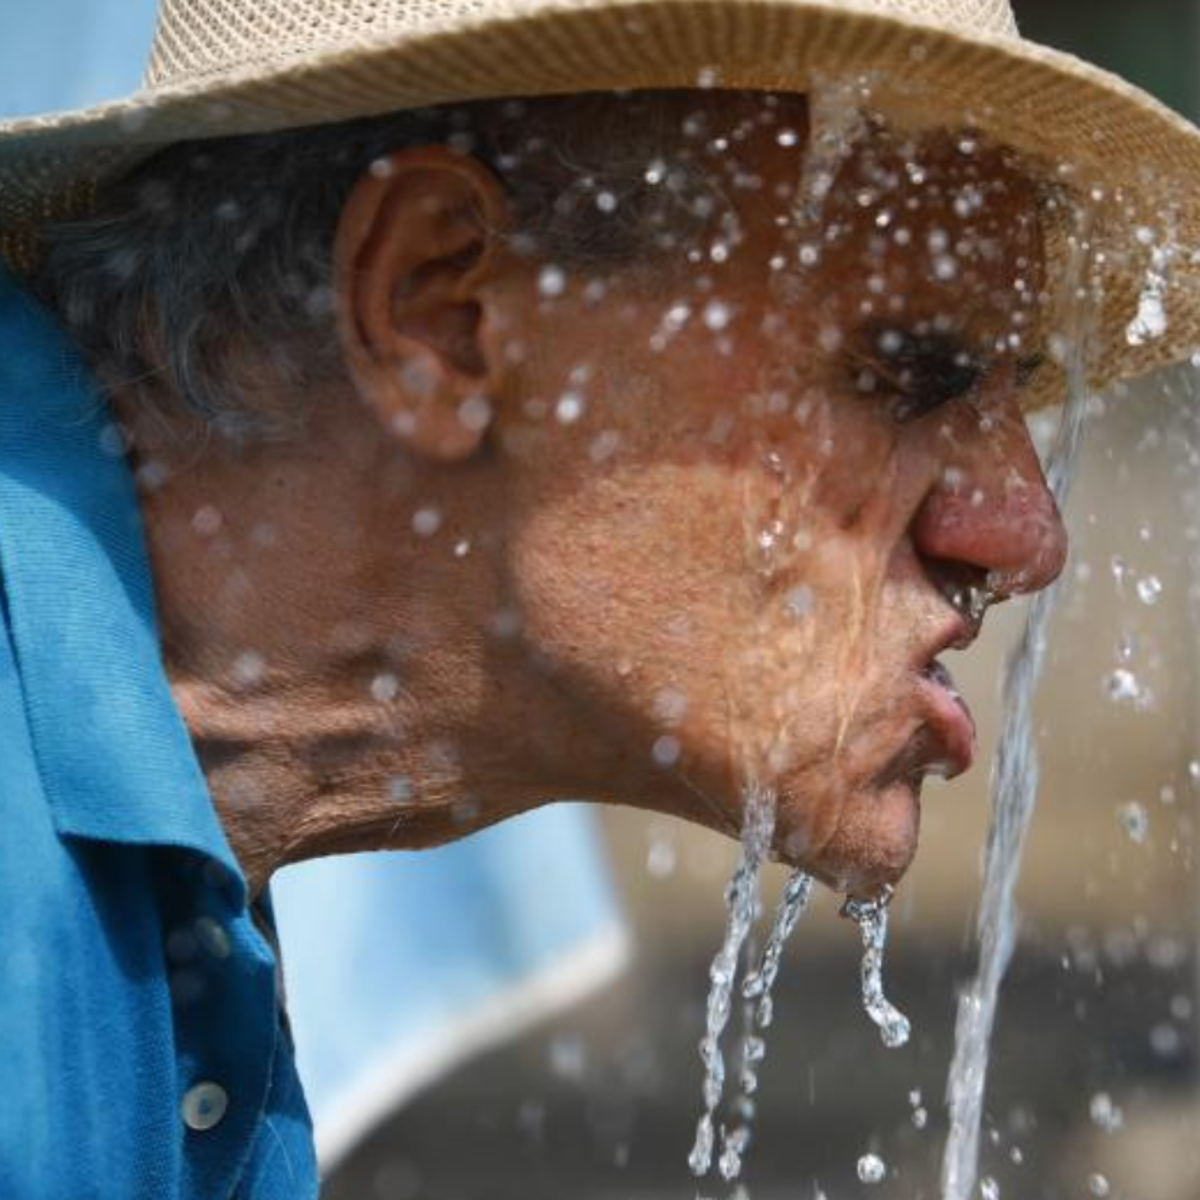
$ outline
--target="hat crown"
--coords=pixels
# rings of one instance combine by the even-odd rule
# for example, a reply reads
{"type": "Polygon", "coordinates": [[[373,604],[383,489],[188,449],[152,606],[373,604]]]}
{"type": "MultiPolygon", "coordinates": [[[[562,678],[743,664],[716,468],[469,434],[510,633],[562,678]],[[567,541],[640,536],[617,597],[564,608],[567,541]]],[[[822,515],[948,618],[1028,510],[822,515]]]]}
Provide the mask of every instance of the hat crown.
{"type": "MultiPolygon", "coordinates": [[[[143,86],[156,88],[181,84],[216,74],[302,58],[399,34],[451,25],[467,16],[517,16],[537,0],[161,0],[156,32],[143,86]]],[[[1009,0],[824,0],[823,7],[895,17],[969,35],[1017,36],[1017,27],[1009,0]]],[[[567,0],[583,8],[592,6],[592,0],[567,0]]]]}

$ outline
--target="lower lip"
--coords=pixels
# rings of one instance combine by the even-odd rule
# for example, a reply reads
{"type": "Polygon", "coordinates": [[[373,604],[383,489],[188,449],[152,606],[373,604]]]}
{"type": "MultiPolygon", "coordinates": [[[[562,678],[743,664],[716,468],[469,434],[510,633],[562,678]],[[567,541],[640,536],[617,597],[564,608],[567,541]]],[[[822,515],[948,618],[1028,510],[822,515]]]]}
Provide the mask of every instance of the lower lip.
{"type": "Polygon", "coordinates": [[[932,708],[932,722],[944,736],[947,760],[944,764],[946,777],[952,778],[967,771],[973,763],[975,755],[976,731],[974,720],[964,700],[936,678],[922,674],[920,678],[921,687],[932,708]]]}

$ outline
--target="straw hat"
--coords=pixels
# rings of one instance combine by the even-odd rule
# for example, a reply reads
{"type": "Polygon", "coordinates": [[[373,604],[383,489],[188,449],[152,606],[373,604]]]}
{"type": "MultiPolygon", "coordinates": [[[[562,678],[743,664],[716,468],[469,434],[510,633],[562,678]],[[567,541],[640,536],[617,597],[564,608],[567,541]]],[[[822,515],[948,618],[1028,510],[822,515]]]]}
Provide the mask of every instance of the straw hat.
{"type": "Polygon", "coordinates": [[[1008,0],[163,0],[145,83],[133,96],[92,108],[0,123],[0,252],[19,270],[30,268],[38,223],[86,210],[97,187],[173,141],[317,124],[456,100],[616,89],[715,86],[806,92],[834,79],[856,79],[873,109],[935,124],[967,125],[1038,160],[1072,187],[1103,186],[1102,221],[1113,235],[1100,264],[1103,299],[1090,373],[1102,383],[1184,357],[1200,346],[1200,256],[1191,262],[1200,241],[1200,132],[1140,90],[1069,55],[1021,39],[1008,0]],[[1129,336],[1151,267],[1150,306],[1163,294],[1169,327],[1161,336],[1129,336]]]}

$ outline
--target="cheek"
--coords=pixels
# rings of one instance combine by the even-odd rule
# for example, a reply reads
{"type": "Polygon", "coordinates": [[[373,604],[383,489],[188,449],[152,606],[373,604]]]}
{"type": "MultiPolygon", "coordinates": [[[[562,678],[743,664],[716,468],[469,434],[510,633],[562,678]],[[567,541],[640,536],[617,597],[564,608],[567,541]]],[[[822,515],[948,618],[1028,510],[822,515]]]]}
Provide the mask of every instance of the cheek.
{"type": "Polygon", "coordinates": [[[609,676],[623,660],[638,669],[652,663],[657,675],[702,653],[711,657],[713,641],[741,602],[746,573],[736,502],[737,480],[727,469],[712,464],[643,462],[611,465],[605,473],[578,473],[569,488],[555,485],[530,497],[512,532],[509,549],[511,583],[527,637],[555,660],[568,661],[594,675],[609,676]]]}

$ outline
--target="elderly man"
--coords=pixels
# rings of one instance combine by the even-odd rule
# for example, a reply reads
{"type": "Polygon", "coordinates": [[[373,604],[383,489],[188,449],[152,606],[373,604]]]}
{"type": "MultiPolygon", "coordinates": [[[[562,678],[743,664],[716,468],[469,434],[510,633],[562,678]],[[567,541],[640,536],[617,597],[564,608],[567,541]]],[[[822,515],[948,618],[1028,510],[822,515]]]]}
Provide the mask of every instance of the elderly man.
{"type": "MultiPolygon", "coordinates": [[[[899,878],[915,852],[921,778],[968,768],[974,727],[938,656],[973,640],[987,604],[1048,585],[1064,564],[1065,535],[1022,419],[1022,402],[1053,375],[1048,222],[1063,200],[999,140],[1016,129],[982,103],[968,114],[952,82],[971,61],[1086,92],[1100,76],[1017,40],[1006,9],[978,34],[951,3],[881,5],[882,12],[657,4],[451,20],[348,0],[266,18],[248,3],[166,5],[148,89],[123,106],[0,130],[1,226],[18,272],[0,292],[0,559],[5,637],[0,639],[5,980],[0,1025],[13,1084],[0,1111],[0,1190],[7,1196],[306,1196],[316,1189],[308,1121],[278,992],[268,881],[278,865],[332,852],[431,846],[564,796],[652,807],[737,835],[744,786],[763,784],[779,797],[775,852],[840,889],[866,895],[899,878]],[[802,98],[822,69],[905,66],[944,88],[929,105],[969,134],[859,114],[863,91],[802,98]],[[592,94],[545,99],[560,54],[592,94]],[[645,68],[653,39],[677,40],[672,67],[645,68]]],[[[1163,136],[1162,158],[1195,162],[1193,135],[1143,98],[1105,80],[1133,131],[1163,136]]]]}

